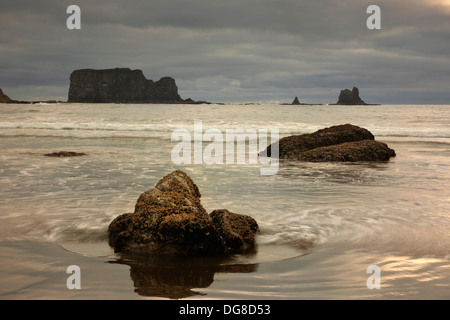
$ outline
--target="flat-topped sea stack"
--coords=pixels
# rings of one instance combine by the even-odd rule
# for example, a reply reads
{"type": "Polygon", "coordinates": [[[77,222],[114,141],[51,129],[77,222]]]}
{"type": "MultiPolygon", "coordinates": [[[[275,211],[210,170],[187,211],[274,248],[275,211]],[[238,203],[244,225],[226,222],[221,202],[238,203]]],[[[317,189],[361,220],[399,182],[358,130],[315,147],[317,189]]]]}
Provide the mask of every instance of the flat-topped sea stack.
{"type": "Polygon", "coordinates": [[[337,104],[340,105],[367,105],[367,103],[360,98],[359,93],[359,89],[355,87],[354,86],[352,90],[347,89],[341,90],[338,100],[337,104]]]}
{"type": "Polygon", "coordinates": [[[140,195],[137,201],[134,213],[126,213],[115,218],[109,225],[109,244],[118,252],[159,255],[172,254],[182,255],[193,254],[220,254],[241,253],[254,248],[255,234],[258,230],[257,222],[249,216],[233,213],[226,210],[214,210],[210,215],[206,212],[200,201],[201,194],[198,188],[185,172],[178,170],[167,175],[159,181],[155,187],[149,189],[140,195]]]}
{"type": "MultiPolygon", "coordinates": [[[[91,103],[184,103],[185,101],[180,96],[174,79],[170,77],[164,77],[157,81],[150,80],[146,79],[141,70],[132,70],[128,68],[117,68],[113,69],[96,70],[92,69],[82,69],[73,71],[70,77],[70,85],[68,98],[68,102],[91,103]]],[[[185,103],[193,103],[189,101],[185,103]]]]}
{"type": "MultiPolygon", "coordinates": [[[[310,134],[295,135],[282,138],[278,141],[279,149],[279,159],[286,159],[317,162],[333,161],[344,162],[367,161],[386,161],[395,156],[395,151],[391,149],[384,143],[376,141],[372,133],[366,129],[350,124],[345,124],[322,129],[310,134]]],[[[271,156],[271,152],[272,144],[260,155],[271,156]]]]}

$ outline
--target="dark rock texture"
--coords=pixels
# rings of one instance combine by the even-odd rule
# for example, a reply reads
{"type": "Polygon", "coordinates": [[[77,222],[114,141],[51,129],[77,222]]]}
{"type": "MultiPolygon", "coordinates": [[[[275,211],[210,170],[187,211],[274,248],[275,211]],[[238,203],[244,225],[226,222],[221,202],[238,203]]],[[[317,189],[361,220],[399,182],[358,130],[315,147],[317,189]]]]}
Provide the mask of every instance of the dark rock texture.
{"type": "Polygon", "coordinates": [[[157,254],[214,254],[242,252],[246,248],[254,245],[249,234],[249,228],[255,232],[254,225],[258,225],[253,219],[247,216],[223,213],[224,217],[219,217],[222,213],[215,214],[211,217],[205,210],[200,202],[201,195],[198,188],[186,173],[178,170],[171,173],[160,180],[155,187],[147,190],[137,200],[134,213],[126,213],[113,220],[109,226],[109,243],[118,252],[127,252],[157,254]],[[225,226],[228,220],[241,221],[242,228],[232,229],[233,235],[225,226]],[[241,235],[242,241],[228,241],[229,239],[241,235]],[[216,225],[214,220],[221,222],[216,225]],[[247,223],[248,228],[244,228],[247,223]],[[249,223],[253,220],[253,224],[249,223]]]}
{"type": "Polygon", "coordinates": [[[292,102],[293,103],[281,103],[281,105],[293,105],[306,106],[321,105],[321,104],[304,103],[301,103],[298,98],[297,95],[292,102]]]}
{"type": "Polygon", "coordinates": [[[183,103],[183,99],[179,96],[177,87],[174,79],[170,77],[164,77],[155,82],[145,78],[141,70],[132,70],[128,68],[116,68],[114,69],[95,70],[93,69],[82,69],[73,71],[70,77],[70,84],[68,102],[95,103],[183,103]]]}
{"type": "Polygon", "coordinates": [[[51,157],[71,157],[83,156],[87,155],[84,153],[80,153],[69,151],[59,151],[61,152],[56,152],[44,154],[44,156],[51,157]]]}
{"type": "Polygon", "coordinates": [[[301,104],[298,99],[298,97],[295,97],[295,98],[292,103],[292,105],[300,105],[301,104]]]}
{"type": "Polygon", "coordinates": [[[340,105],[366,105],[367,103],[362,100],[359,95],[359,89],[355,87],[354,86],[352,90],[347,89],[341,90],[338,100],[337,104],[340,105]]]}
{"type": "Polygon", "coordinates": [[[0,89],[0,103],[11,103],[13,100],[8,97],[8,96],[4,94],[1,88],[0,89]]]}
{"type": "Polygon", "coordinates": [[[352,162],[359,161],[388,161],[390,158],[395,156],[395,151],[391,149],[384,143],[373,140],[361,140],[363,141],[348,142],[336,145],[317,148],[301,153],[298,158],[299,160],[310,161],[339,161],[343,162],[348,161],[352,162]]]}
{"type": "MultiPolygon", "coordinates": [[[[376,141],[372,133],[366,129],[350,124],[345,124],[322,129],[310,134],[296,135],[286,137],[279,140],[279,158],[308,161],[386,161],[395,156],[395,151],[389,148],[386,144],[376,141]]],[[[271,145],[266,148],[267,156],[271,156],[271,145]]]]}
{"type": "Polygon", "coordinates": [[[14,100],[12,99],[6,95],[4,93],[0,87],[0,103],[17,104],[29,104],[48,103],[61,103],[62,101],[53,100],[37,101],[32,101],[14,100]]]}
{"type": "Polygon", "coordinates": [[[214,210],[210,215],[218,233],[220,234],[226,246],[225,250],[228,252],[241,252],[254,247],[255,239],[255,234],[258,230],[258,226],[255,220],[249,216],[233,213],[225,209],[220,209],[218,210],[214,210]]]}

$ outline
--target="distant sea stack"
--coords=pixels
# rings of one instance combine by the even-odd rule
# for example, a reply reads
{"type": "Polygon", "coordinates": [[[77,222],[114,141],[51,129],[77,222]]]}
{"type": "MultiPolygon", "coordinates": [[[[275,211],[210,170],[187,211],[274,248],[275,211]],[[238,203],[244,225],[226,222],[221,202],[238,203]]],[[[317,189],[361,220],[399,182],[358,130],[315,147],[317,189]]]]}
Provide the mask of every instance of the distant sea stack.
{"type": "Polygon", "coordinates": [[[33,102],[27,101],[14,100],[10,98],[10,97],[3,93],[2,89],[0,87],[0,103],[17,104],[26,104],[35,103],[39,103],[40,101],[33,102]]]}
{"type": "Polygon", "coordinates": [[[351,91],[348,89],[341,90],[338,100],[337,104],[340,105],[367,105],[367,103],[362,100],[359,95],[359,90],[357,87],[353,87],[351,91]]]}
{"type": "Polygon", "coordinates": [[[13,100],[8,97],[8,96],[4,94],[1,88],[0,89],[0,103],[11,103],[13,100]]]}
{"type": "MultiPolygon", "coordinates": [[[[150,80],[146,79],[141,70],[132,70],[128,68],[116,68],[112,69],[95,70],[93,69],[82,69],[73,71],[70,77],[70,85],[68,98],[68,102],[93,103],[184,103],[186,102],[179,96],[177,87],[174,79],[170,77],[164,77],[157,81],[150,80]]],[[[191,101],[187,101],[186,103],[193,103],[191,101]]]]}
{"type": "Polygon", "coordinates": [[[292,103],[292,105],[300,105],[300,103],[297,96],[296,98],[295,96],[295,98],[292,103]]]}
{"type": "Polygon", "coordinates": [[[296,96],[293,101],[292,103],[283,103],[280,105],[297,105],[301,106],[308,105],[319,105],[317,104],[303,103],[302,104],[299,100],[297,96],[296,96]]]}

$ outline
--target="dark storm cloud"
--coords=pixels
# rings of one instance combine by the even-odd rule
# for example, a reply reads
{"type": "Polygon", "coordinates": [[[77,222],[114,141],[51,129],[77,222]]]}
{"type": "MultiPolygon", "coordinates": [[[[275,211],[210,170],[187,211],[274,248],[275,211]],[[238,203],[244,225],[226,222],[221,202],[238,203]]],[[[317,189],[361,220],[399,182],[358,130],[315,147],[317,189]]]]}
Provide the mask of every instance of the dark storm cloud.
{"type": "Polygon", "coordinates": [[[335,102],[340,89],[358,85],[364,98],[370,102],[391,103],[448,103],[450,80],[450,11],[436,2],[412,1],[376,1],[382,10],[382,30],[370,30],[366,29],[366,9],[372,2],[352,0],[282,1],[264,0],[214,1],[210,0],[64,1],[38,0],[34,1],[2,0],[0,12],[0,87],[13,98],[30,99],[36,96],[56,96],[66,99],[71,70],[82,68],[109,68],[118,66],[142,69],[148,78],[156,79],[167,75],[175,78],[182,96],[215,101],[281,100],[285,102],[297,95],[307,102],[335,102]],[[66,29],[66,7],[71,4],[80,5],[82,13],[82,30],[71,30],[66,29]]]}

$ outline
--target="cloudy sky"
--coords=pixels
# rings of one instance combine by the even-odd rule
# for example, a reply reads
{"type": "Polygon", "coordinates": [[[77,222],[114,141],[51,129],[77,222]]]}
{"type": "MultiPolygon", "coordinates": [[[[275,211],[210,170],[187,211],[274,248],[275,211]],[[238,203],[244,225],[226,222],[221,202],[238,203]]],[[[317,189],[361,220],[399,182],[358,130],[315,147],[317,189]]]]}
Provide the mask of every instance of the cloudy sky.
{"type": "Polygon", "coordinates": [[[100,69],[122,67],[142,70],[148,79],[158,80],[165,75],[175,78],[181,97],[220,102],[291,102],[295,96],[305,103],[335,103],[341,89],[357,86],[363,99],[368,103],[450,104],[450,0],[314,0],[120,0],[0,0],[0,88],[13,99],[56,99],[67,100],[70,73],[75,69],[88,68],[100,69]],[[75,4],[81,8],[81,30],[70,30],[66,28],[67,6],[75,4]],[[370,30],[366,27],[367,7],[376,3],[381,9],[381,30],[370,30]]]}

